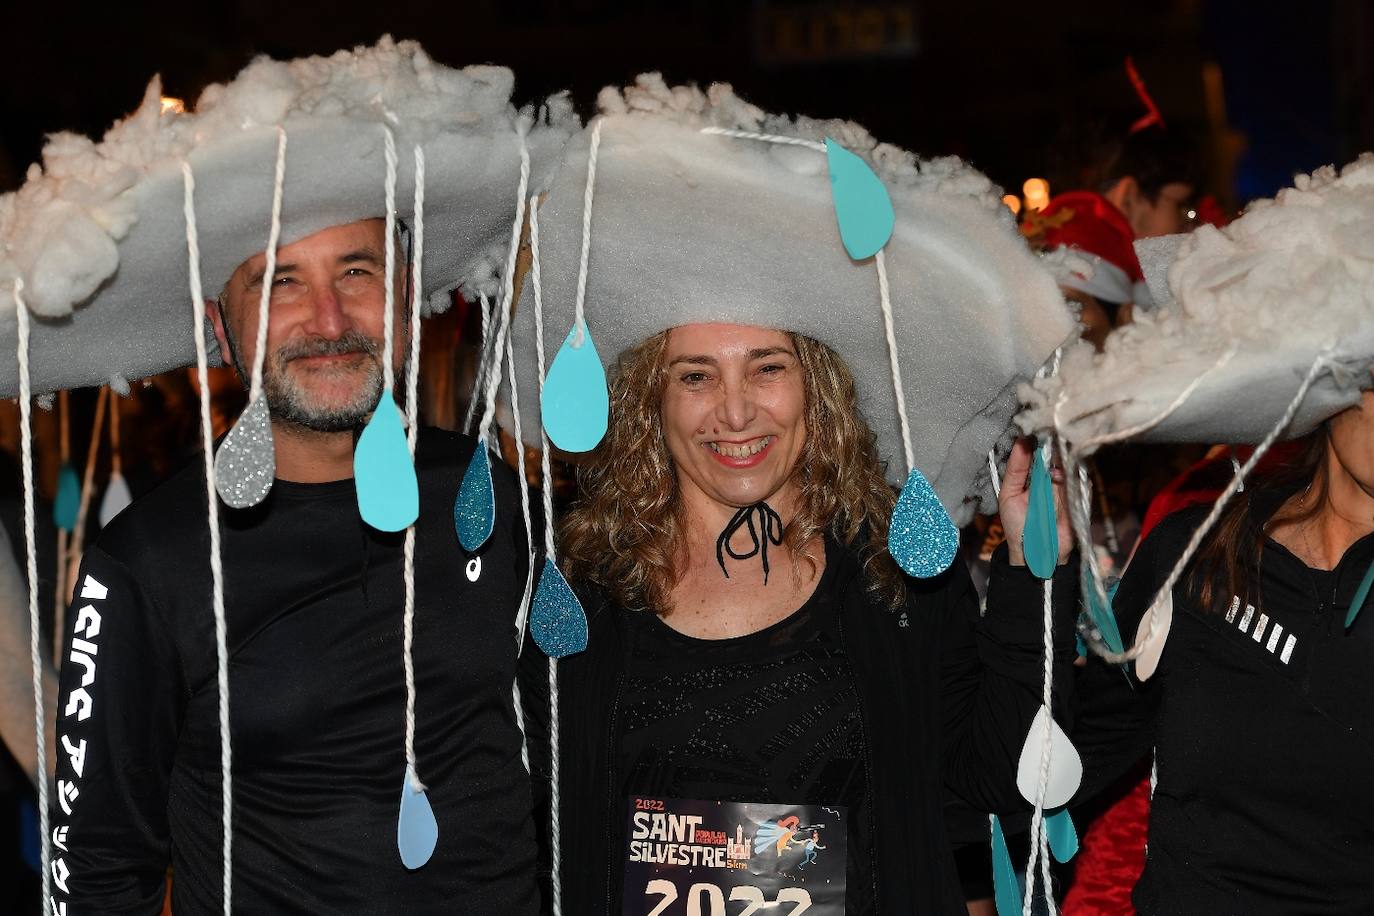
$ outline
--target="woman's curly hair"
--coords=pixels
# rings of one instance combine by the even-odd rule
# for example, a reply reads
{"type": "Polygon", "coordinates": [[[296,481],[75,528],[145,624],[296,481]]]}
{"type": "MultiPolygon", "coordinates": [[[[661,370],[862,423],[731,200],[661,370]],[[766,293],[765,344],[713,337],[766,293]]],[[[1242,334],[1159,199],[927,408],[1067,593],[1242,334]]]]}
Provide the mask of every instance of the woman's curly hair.
{"type": "MultiPolygon", "coordinates": [[[[661,404],[667,376],[663,362],[669,331],[653,336],[622,355],[610,387],[610,423],[605,441],[577,471],[579,497],[561,524],[561,553],[570,578],[596,585],[621,607],[665,612],[681,572],[677,562],[684,533],[676,474],[661,428],[661,404]]],[[[806,438],[793,475],[799,487],[798,511],[785,530],[784,541],[796,556],[827,531],[845,546],[861,542],[866,589],[885,606],[896,607],[906,599],[903,575],[886,549],[888,522],[897,497],[886,481],[873,434],[859,412],[851,373],[837,354],[827,346],[803,335],[789,334],[804,374],[806,438]]]]}

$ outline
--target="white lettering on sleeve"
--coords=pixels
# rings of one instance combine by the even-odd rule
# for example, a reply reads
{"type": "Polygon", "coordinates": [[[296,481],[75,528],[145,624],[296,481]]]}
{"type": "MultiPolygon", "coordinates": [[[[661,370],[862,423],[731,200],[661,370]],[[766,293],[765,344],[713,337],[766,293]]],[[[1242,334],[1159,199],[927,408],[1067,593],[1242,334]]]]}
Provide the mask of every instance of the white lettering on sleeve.
{"type": "Polygon", "coordinates": [[[89,599],[102,600],[106,598],[108,589],[88,574],[84,580],[80,596],[84,599],[89,599]]]}
{"type": "Polygon", "coordinates": [[[71,694],[64,712],[65,716],[69,717],[75,713],[79,721],[84,721],[91,716],[92,699],[84,687],[77,687],[71,694]]]}
{"type": "Polygon", "coordinates": [[[83,635],[90,639],[98,638],[101,628],[101,615],[95,610],[93,606],[88,604],[79,609],[77,620],[74,629],[74,633],[83,635]]]}
{"type": "Polygon", "coordinates": [[[65,814],[69,816],[72,814],[70,803],[76,799],[80,793],[74,782],[60,779],[57,783],[58,795],[60,805],[65,814]]]}
{"type": "Polygon", "coordinates": [[[67,883],[67,880],[70,875],[70,870],[63,858],[59,858],[51,863],[51,869],[54,882],[59,889],[64,893],[70,893],[67,883]]]}
{"type": "Polygon", "coordinates": [[[63,747],[68,753],[70,762],[78,779],[84,775],[84,761],[87,745],[86,739],[81,739],[77,744],[73,745],[69,736],[63,735],[61,739],[63,747]]]}

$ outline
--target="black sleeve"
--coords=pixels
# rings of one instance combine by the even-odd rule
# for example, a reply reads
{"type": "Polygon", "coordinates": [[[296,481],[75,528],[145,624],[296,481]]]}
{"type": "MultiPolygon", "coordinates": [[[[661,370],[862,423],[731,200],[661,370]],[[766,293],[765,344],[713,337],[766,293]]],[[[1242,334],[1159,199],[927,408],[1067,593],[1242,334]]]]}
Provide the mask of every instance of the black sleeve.
{"type": "MultiPolygon", "coordinates": [[[[980,616],[977,597],[966,571],[958,568],[959,581],[947,590],[942,650],[944,777],[948,788],[978,811],[997,813],[1017,811],[1028,807],[1016,786],[1016,770],[1022,746],[1042,702],[1044,678],[1044,584],[1026,568],[1010,566],[1005,544],[993,555],[986,613],[980,616]]],[[[1074,628],[1077,594],[1073,559],[1056,569],[1052,588],[1054,665],[1051,705],[1057,721],[1065,728],[1075,651],[1074,628]]]]}
{"type": "Polygon", "coordinates": [[[182,667],[166,621],[124,566],[96,547],[85,552],[81,574],[70,611],[58,694],[56,771],[51,803],[53,913],[161,914],[170,849],[167,813],[168,788],[187,691],[182,667]]]}

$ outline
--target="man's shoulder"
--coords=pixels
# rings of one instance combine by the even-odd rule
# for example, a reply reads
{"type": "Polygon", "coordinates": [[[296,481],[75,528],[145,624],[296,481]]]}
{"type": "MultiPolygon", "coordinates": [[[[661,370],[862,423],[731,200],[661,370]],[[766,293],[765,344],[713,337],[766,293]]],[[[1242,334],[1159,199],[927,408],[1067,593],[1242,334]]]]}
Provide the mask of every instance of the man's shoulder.
{"type": "Polygon", "coordinates": [[[125,508],[101,531],[96,543],[105,553],[127,565],[134,565],[138,558],[154,550],[168,561],[175,561],[169,555],[197,543],[208,529],[208,501],[202,459],[198,456],[125,508]]]}
{"type": "MultiPolygon", "coordinates": [[[[416,466],[418,474],[445,479],[452,478],[455,486],[461,479],[481,443],[476,437],[460,432],[431,427],[422,427],[418,434],[416,466]]],[[[499,502],[516,497],[518,481],[515,471],[503,460],[494,458],[490,462],[495,494],[499,502]]]]}

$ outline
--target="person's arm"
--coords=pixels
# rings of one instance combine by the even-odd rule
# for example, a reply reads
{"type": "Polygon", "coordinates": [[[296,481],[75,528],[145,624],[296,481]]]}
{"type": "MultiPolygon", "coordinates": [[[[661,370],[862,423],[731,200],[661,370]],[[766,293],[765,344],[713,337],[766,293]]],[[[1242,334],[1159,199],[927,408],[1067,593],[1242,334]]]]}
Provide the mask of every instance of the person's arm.
{"type": "Polygon", "coordinates": [[[167,621],[127,568],[97,547],[87,550],[69,613],[57,708],[56,777],[50,800],[54,913],[161,914],[170,848],[167,809],[168,786],[187,694],[186,680],[167,621]]]}
{"type": "MultiPolygon", "coordinates": [[[[1044,586],[1025,566],[1010,566],[1005,543],[993,555],[986,613],[980,616],[976,594],[961,563],[950,572],[957,578],[947,586],[941,650],[945,782],[952,791],[978,811],[997,813],[1021,810],[1028,806],[1016,786],[1017,763],[1034,718],[1042,704],[1044,680],[1044,586]]],[[[1077,602],[1074,556],[1056,568],[1052,589],[1054,662],[1051,707],[1061,727],[1065,727],[1075,652],[1074,624],[1077,602]]]]}
{"type": "MultiPolygon", "coordinates": [[[[37,779],[37,760],[28,602],[28,591],[24,576],[14,561],[10,542],[4,527],[0,524],[0,739],[35,784],[37,779]]],[[[47,747],[47,766],[50,776],[54,761],[53,712],[56,704],[57,678],[48,650],[42,649],[41,656],[43,698],[46,708],[45,727],[47,747]]]]}

